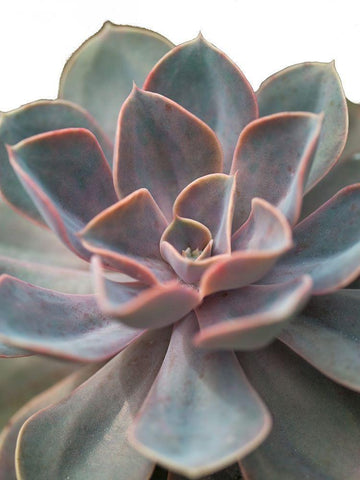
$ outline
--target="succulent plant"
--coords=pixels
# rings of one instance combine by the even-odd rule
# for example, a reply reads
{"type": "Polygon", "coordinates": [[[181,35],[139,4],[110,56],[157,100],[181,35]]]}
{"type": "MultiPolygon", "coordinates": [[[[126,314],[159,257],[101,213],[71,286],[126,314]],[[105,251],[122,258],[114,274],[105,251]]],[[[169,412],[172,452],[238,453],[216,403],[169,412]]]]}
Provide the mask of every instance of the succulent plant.
{"type": "Polygon", "coordinates": [[[130,480],[190,478],[268,480],[354,480],[360,477],[359,445],[360,441],[360,287],[360,182],[360,106],[346,101],[334,64],[306,63],[289,67],[266,80],[256,94],[235,64],[201,36],[176,48],[163,37],[147,30],[108,23],[72,55],[61,77],[59,99],[38,101],[2,115],[0,129],[1,247],[0,328],[2,434],[0,444],[0,478],[28,480],[130,480]]]}

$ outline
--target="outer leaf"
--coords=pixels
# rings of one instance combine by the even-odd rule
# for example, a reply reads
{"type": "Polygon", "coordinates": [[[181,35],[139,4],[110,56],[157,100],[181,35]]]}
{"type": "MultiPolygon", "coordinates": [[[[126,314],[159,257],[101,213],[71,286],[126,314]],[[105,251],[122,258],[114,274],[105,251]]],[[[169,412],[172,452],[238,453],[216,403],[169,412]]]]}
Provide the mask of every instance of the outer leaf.
{"type": "Polygon", "coordinates": [[[200,35],[196,39],[176,47],[158,63],[147,78],[143,88],[165,95],[174,100],[208,124],[216,133],[223,147],[224,153],[224,172],[229,171],[236,142],[239,134],[246,124],[258,116],[258,112],[256,98],[250,85],[242,73],[232,61],[200,35]]]}
{"type": "Polygon", "coordinates": [[[160,242],[161,236],[167,225],[166,220],[150,193],[145,188],[136,191],[101,213],[90,222],[83,231],[79,234],[86,248],[106,260],[107,264],[124,273],[144,283],[155,284],[160,280],[168,280],[174,278],[174,274],[163,260],[160,254],[160,242]]]}
{"type": "Polygon", "coordinates": [[[17,109],[0,115],[0,185],[1,193],[11,205],[38,223],[47,226],[42,217],[22,186],[8,161],[8,156],[5,148],[5,144],[13,145],[31,136],[58,129],[82,127],[92,131],[97,138],[110,164],[112,160],[112,146],[110,142],[89,114],[77,105],[61,100],[42,100],[30,103],[17,109]]]}
{"type": "Polygon", "coordinates": [[[228,350],[250,350],[260,348],[268,344],[284,329],[296,312],[302,308],[310,296],[312,284],[310,277],[305,276],[284,284],[264,286],[255,285],[227,292],[218,293],[207,298],[204,302],[196,311],[197,316],[200,326],[200,331],[195,337],[194,341],[196,346],[215,349],[228,350]]]}
{"type": "Polygon", "coordinates": [[[147,74],[156,62],[173,47],[172,43],[157,33],[140,28],[115,25],[110,22],[106,22],[99,32],[85,42],[71,57],[65,66],[61,78],[59,92],[59,97],[74,101],[87,109],[97,120],[112,140],[114,137],[117,118],[121,105],[130,92],[134,80],[138,84],[142,84],[147,74]]]}
{"type": "Polygon", "coordinates": [[[11,358],[28,356],[32,355],[29,351],[12,346],[0,342],[0,357],[3,358],[11,358]]]}
{"type": "Polygon", "coordinates": [[[234,206],[235,194],[236,196],[235,188],[236,184],[235,177],[223,174],[211,174],[198,179],[193,182],[182,191],[175,201],[173,209],[174,215],[191,218],[207,226],[211,232],[214,240],[213,249],[213,254],[231,253],[231,228],[234,206]]]}
{"type": "Polygon", "coordinates": [[[322,294],[331,292],[350,283],[360,274],[360,183],[343,189],[325,204],[295,227],[294,232],[294,241],[295,247],[278,263],[270,274],[264,279],[265,283],[271,283],[285,281],[303,274],[307,274],[311,276],[314,284],[313,293],[322,294]]]}
{"type": "Polygon", "coordinates": [[[98,309],[94,296],[70,295],[55,292],[51,290],[39,288],[11,277],[3,275],[0,280],[0,298],[2,309],[0,316],[0,339],[5,342],[16,347],[25,348],[32,351],[79,361],[101,361],[111,357],[124,348],[143,332],[123,326],[103,316],[98,309]]]}
{"type": "Polygon", "coordinates": [[[291,325],[286,328],[280,335],[280,339],[324,374],[341,384],[360,392],[360,326],[359,322],[360,308],[360,290],[344,289],[329,295],[314,297],[306,308],[291,325]]]}
{"type": "Polygon", "coordinates": [[[20,409],[9,421],[0,435],[0,478],[8,480],[16,480],[15,461],[15,450],[17,438],[20,430],[25,421],[32,415],[42,409],[54,403],[59,401],[66,396],[79,385],[83,382],[99,368],[96,366],[88,366],[76,372],[58,383],[49,389],[36,396],[20,409]]]}
{"type": "Polygon", "coordinates": [[[146,480],[153,470],[153,464],[132,449],[128,443],[126,433],[153,382],[162,362],[169,340],[169,331],[148,332],[123,352],[112,360],[64,401],[54,406],[41,411],[26,422],[20,433],[17,452],[17,471],[22,480],[47,480],[51,478],[75,478],[79,480],[94,478],[105,480],[146,480]]]}
{"type": "Polygon", "coordinates": [[[76,367],[75,363],[62,362],[48,358],[45,359],[37,356],[9,359],[0,359],[0,366],[1,370],[0,381],[0,430],[5,426],[9,418],[30,399],[67,375],[73,372],[76,367]]]}
{"type": "Polygon", "coordinates": [[[200,176],[222,170],[222,156],[221,147],[214,133],[206,124],[174,102],[160,95],[140,90],[135,86],[123,106],[119,118],[114,174],[116,184],[119,196],[126,195],[142,187],[149,189],[167,218],[171,221],[172,215],[172,205],[178,193],[192,181],[200,176]]]}
{"type": "Polygon", "coordinates": [[[259,480],[301,480],[308,479],[335,480],[340,479],[355,480],[359,478],[360,468],[358,455],[360,438],[360,396],[330,381],[278,342],[259,352],[243,353],[239,355],[240,362],[253,385],[264,399],[273,416],[274,426],[267,440],[255,451],[241,462],[246,479],[259,480]]]}
{"type": "Polygon", "coordinates": [[[193,288],[182,284],[176,280],[162,284],[157,284],[148,288],[142,284],[137,282],[125,283],[119,283],[108,280],[103,276],[101,262],[99,257],[93,257],[92,261],[94,268],[96,288],[98,295],[98,300],[100,307],[104,314],[114,318],[131,327],[143,329],[148,328],[159,328],[174,323],[185,315],[194,308],[201,302],[201,298],[197,291],[193,288]]]}
{"type": "Polygon", "coordinates": [[[347,100],[348,113],[349,117],[349,129],[346,144],[341,156],[341,161],[348,159],[355,155],[359,156],[360,152],[360,105],[347,100]]]}
{"type": "Polygon", "coordinates": [[[86,129],[66,129],[58,131],[42,134],[21,142],[9,150],[11,162],[18,176],[49,225],[59,236],[64,243],[82,258],[88,259],[90,255],[82,246],[74,234],[79,230],[84,227],[87,222],[103,209],[116,202],[117,198],[112,185],[111,172],[99,145],[94,136],[86,129]]]}
{"type": "Polygon", "coordinates": [[[286,219],[280,211],[264,200],[254,198],[252,202],[252,211],[246,223],[233,235],[232,242],[233,252],[231,256],[221,256],[218,262],[206,270],[201,279],[200,290],[203,296],[211,294],[218,291],[239,288],[255,282],[261,278],[270,270],[281,255],[290,248],[292,244],[290,227],[286,219]]]}
{"type": "Polygon", "coordinates": [[[284,111],[307,111],[317,113],[324,112],[325,116],[317,150],[306,185],[306,191],[310,190],[331,168],[335,164],[343,149],[346,141],[348,125],[346,100],[341,83],[333,63],[317,63],[302,63],[285,69],[273,75],[263,82],[257,94],[261,116],[284,111]]]}
{"type": "Polygon", "coordinates": [[[250,210],[251,198],[256,197],[261,197],[280,209],[287,218],[291,224],[295,224],[299,217],[304,189],[319,138],[323,116],[300,112],[296,113],[291,112],[272,115],[253,121],[242,131],[237,144],[231,169],[232,173],[238,172],[236,184],[236,195],[233,225],[233,231],[239,228],[248,217],[250,210]]]}
{"type": "Polygon", "coordinates": [[[158,376],[135,421],[129,432],[131,443],[143,454],[172,470],[193,478],[199,477],[225,467],[255,448],[266,436],[269,430],[271,421],[263,404],[248,383],[233,354],[228,352],[205,354],[191,346],[190,339],[197,329],[196,317],[192,313],[175,327],[167,354],[158,376]]]}

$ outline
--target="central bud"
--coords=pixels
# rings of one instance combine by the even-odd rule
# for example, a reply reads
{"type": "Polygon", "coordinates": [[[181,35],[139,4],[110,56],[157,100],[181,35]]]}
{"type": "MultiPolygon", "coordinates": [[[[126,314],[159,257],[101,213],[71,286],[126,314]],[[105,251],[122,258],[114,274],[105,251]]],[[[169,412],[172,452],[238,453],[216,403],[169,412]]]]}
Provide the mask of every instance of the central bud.
{"type": "Polygon", "coordinates": [[[182,256],[189,259],[194,260],[196,260],[201,254],[202,252],[203,251],[197,248],[193,250],[192,251],[191,247],[188,247],[184,250],[182,250],[182,256]]]}

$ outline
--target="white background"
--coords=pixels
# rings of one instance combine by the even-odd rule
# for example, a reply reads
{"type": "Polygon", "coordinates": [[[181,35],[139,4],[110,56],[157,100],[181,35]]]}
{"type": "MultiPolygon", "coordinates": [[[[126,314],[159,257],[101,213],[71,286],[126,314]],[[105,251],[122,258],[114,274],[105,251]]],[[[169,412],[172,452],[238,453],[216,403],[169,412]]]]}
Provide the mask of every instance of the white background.
{"type": "Polygon", "coordinates": [[[166,36],[176,44],[194,38],[200,29],[208,40],[223,50],[239,65],[256,90],[265,77],[286,66],[303,61],[335,61],[347,95],[352,101],[360,102],[360,0],[354,0],[194,0],[96,0],[14,0],[10,1],[0,0],[0,30],[1,60],[0,83],[0,110],[5,111],[35,99],[56,97],[59,77],[64,63],[74,50],[89,36],[99,29],[104,21],[109,19],[115,23],[136,25],[152,29],[166,36]]]}

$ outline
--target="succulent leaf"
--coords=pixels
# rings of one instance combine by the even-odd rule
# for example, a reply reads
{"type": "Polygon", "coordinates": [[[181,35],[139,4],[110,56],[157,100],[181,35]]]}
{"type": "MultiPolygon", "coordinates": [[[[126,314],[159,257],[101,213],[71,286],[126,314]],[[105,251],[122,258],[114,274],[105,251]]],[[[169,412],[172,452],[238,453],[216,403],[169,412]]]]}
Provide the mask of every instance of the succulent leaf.
{"type": "Polygon", "coordinates": [[[161,236],[167,225],[167,221],[149,191],[143,188],[134,192],[102,212],[93,219],[79,235],[86,249],[96,254],[106,261],[108,265],[144,283],[155,284],[160,280],[164,281],[174,279],[175,275],[161,257],[159,247],[161,236]]]}
{"type": "Polygon", "coordinates": [[[13,147],[9,148],[10,161],[19,178],[42,214],[47,223],[67,246],[82,258],[89,259],[90,255],[81,244],[75,233],[82,228],[98,213],[118,200],[113,187],[111,172],[101,149],[94,135],[86,129],[64,129],[35,136],[21,142],[13,147]]]}
{"type": "Polygon", "coordinates": [[[255,95],[250,85],[238,67],[222,52],[205,40],[201,34],[195,39],[176,47],[161,59],[150,73],[145,82],[144,89],[159,93],[175,101],[194,114],[206,123],[214,130],[220,141],[224,152],[224,173],[229,172],[237,139],[241,131],[247,124],[258,116],[258,109],[255,95]]]}
{"type": "Polygon", "coordinates": [[[70,100],[82,106],[91,113],[113,142],[118,114],[122,104],[131,91],[133,80],[141,86],[147,74],[156,62],[172,48],[173,44],[163,36],[149,30],[133,27],[115,25],[107,21],[100,30],[83,44],[69,59],[62,73],[59,90],[59,98],[70,100]]]}
{"type": "Polygon", "coordinates": [[[14,208],[38,223],[47,226],[35,205],[24,189],[9,163],[7,151],[4,144],[13,145],[29,137],[50,131],[67,128],[85,128],[91,131],[97,138],[110,164],[112,163],[112,146],[110,142],[89,114],[77,105],[61,100],[42,100],[30,103],[15,110],[0,114],[0,189],[3,196],[14,208]]]}
{"type": "Polygon", "coordinates": [[[330,295],[313,297],[305,309],[281,334],[279,338],[288,346],[310,363],[321,372],[333,380],[347,387],[360,392],[360,359],[359,355],[360,329],[359,317],[360,313],[360,290],[343,289],[330,295]]]}
{"type": "Polygon", "coordinates": [[[143,331],[129,328],[113,321],[100,313],[94,295],[69,295],[38,287],[3,274],[0,278],[0,300],[2,308],[0,320],[0,340],[12,346],[27,349],[35,353],[40,353],[77,361],[97,362],[110,358],[123,349],[139,336],[143,331]],[[13,308],[14,303],[18,308],[13,308]]]}
{"type": "Polygon", "coordinates": [[[327,63],[310,62],[291,66],[271,76],[263,82],[257,94],[259,104],[260,116],[264,116],[279,112],[306,111],[317,113],[324,113],[324,120],[316,153],[306,184],[305,190],[308,191],[334,166],[342,151],[346,142],[348,127],[347,107],[344,92],[333,62],[327,63]]]}
{"type": "Polygon", "coordinates": [[[197,329],[196,317],[191,314],[175,326],[167,353],[159,374],[129,432],[130,440],[137,450],[149,458],[172,470],[194,478],[204,475],[225,467],[255,448],[268,434],[271,421],[266,409],[255,392],[248,383],[233,353],[228,352],[212,353],[203,353],[191,345],[191,339],[197,329]]]}
{"type": "Polygon", "coordinates": [[[174,204],[173,211],[174,215],[191,218],[207,226],[211,232],[213,239],[213,255],[222,254],[229,254],[231,251],[231,229],[234,206],[235,189],[236,181],[234,176],[216,173],[208,175],[197,179],[188,185],[178,196],[174,204]]]}
{"type": "Polygon", "coordinates": [[[304,274],[309,274],[313,279],[313,294],[323,294],[332,292],[348,284],[357,278],[360,272],[360,183],[345,188],[339,192],[326,203],[296,226],[294,230],[294,248],[284,256],[262,282],[269,283],[286,281],[304,274]]]}
{"type": "Polygon", "coordinates": [[[258,352],[242,352],[238,356],[248,378],[264,400],[273,417],[273,428],[269,436],[257,450],[241,461],[242,469],[246,478],[257,480],[302,480],[307,477],[313,479],[347,479],[355,480],[359,475],[358,447],[360,440],[360,399],[359,395],[336,384],[328,379],[279,342],[277,342],[258,352]]]}
{"type": "Polygon", "coordinates": [[[299,217],[304,189],[320,134],[323,116],[300,112],[291,112],[266,116],[252,122],[242,131],[237,144],[231,169],[232,173],[237,173],[235,206],[233,224],[233,231],[239,228],[248,217],[252,198],[258,196],[268,201],[281,210],[291,224],[295,224],[299,217]]]}
{"type": "Polygon", "coordinates": [[[340,162],[349,159],[355,155],[360,156],[360,138],[359,134],[360,130],[360,105],[347,100],[347,104],[349,120],[349,126],[347,139],[345,147],[340,158],[340,162]]]}
{"type": "Polygon", "coordinates": [[[143,329],[148,328],[159,328],[174,323],[185,315],[194,308],[201,302],[201,298],[197,291],[192,287],[181,284],[179,281],[175,280],[164,283],[159,283],[148,287],[143,284],[136,282],[123,283],[115,282],[104,277],[101,261],[98,257],[93,257],[92,263],[94,268],[95,282],[99,305],[104,314],[114,318],[130,327],[143,329]]]}
{"type": "Polygon", "coordinates": [[[131,94],[125,102],[120,113],[117,136],[114,175],[116,187],[121,197],[145,186],[152,194],[168,220],[172,219],[172,205],[178,193],[191,182],[200,176],[222,170],[222,156],[221,147],[213,131],[203,122],[175,102],[155,93],[142,91],[134,87],[131,94]]]}
{"type": "Polygon", "coordinates": [[[41,411],[30,418],[21,429],[18,442],[17,469],[23,480],[45,480],[56,478],[76,477],[80,479],[97,478],[104,480],[136,480],[149,478],[154,466],[152,462],[136,452],[129,444],[127,438],[127,431],[145,398],[159,370],[168,345],[170,332],[166,329],[148,332],[119,354],[62,402],[41,411]],[[48,463],[48,458],[53,458],[52,462],[48,463]]]}
{"type": "Polygon", "coordinates": [[[205,299],[204,303],[195,311],[200,325],[200,331],[194,338],[195,345],[200,347],[223,350],[251,350],[263,347],[275,339],[296,313],[304,306],[310,295],[312,284],[310,277],[304,276],[283,284],[267,285],[268,286],[254,285],[226,292],[217,293],[205,299]]]}

